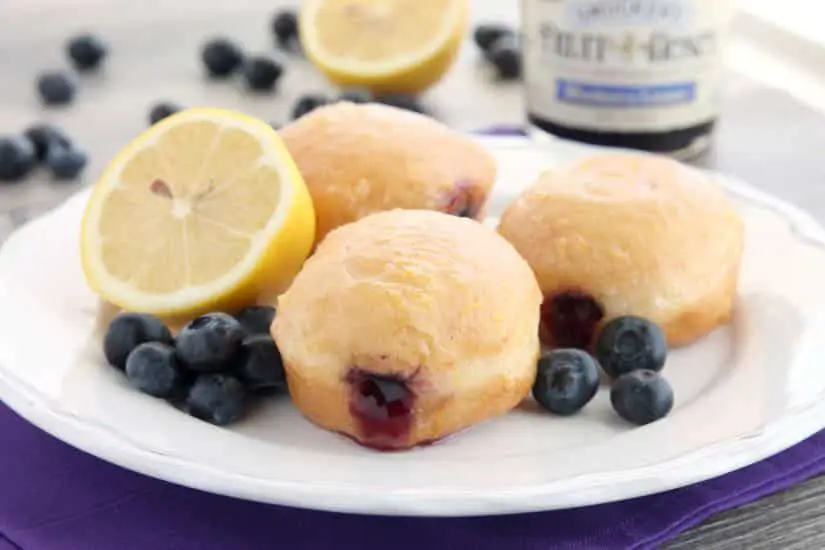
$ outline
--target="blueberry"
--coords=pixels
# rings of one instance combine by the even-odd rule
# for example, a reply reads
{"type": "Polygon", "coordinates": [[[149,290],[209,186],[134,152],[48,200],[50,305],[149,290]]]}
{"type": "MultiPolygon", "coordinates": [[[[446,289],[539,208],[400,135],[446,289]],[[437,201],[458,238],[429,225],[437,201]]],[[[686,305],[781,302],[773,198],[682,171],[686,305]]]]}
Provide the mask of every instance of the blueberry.
{"type": "Polygon", "coordinates": [[[189,390],[186,402],[188,413],[195,417],[217,425],[226,425],[239,418],[243,412],[244,408],[245,389],[242,383],[235,377],[223,374],[204,374],[199,376],[189,390]]]}
{"type": "Polygon", "coordinates": [[[298,17],[294,10],[285,9],[275,13],[272,20],[271,29],[277,44],[283,47],[290,47],[297,44],[299,40],[298,17]]]}
{"type": "Polygon", "coordinates": [[[506,35],[496,40],[491,46],[487,57],[496,70],[498,77],[502,80],[515,80],[521,78],[522,68],[522,55],[520,42],[516,36],[512,35],[506,35]]]}
{"type": "Polygon", "coordinates": [[[169,102],[159,102],[152,106],[149,113],[149,119],[150,125],[154,125],[161,120],[175,114],[183,109],[183,107],[175,103],[169,102]]]}
{"type": "Polygon", "coordinates": [[[244,308],[237,312],[234,316],[242,326],[248,335],[263,334],[270,335],[270,327],[275,315],[275,310],[272,306],[256,305],[244,308]]]}
{"type": "Polygon", "coordinates": [[[244,55],[240,46],[233,41],[225,38],[217,38],[209,40],[202,48],[201,53],[201,58],[210,76],[217,77],[227,77],[241,67],[244,55]]]}
{"type": "Polygon", "coordinates": [[[322,95],[309,93],[311,94],[303,94],[296,102],[292,110],[292,120],[297,119],[311,112],[312,111],[329,103],[329,99],[322,95]]]}
{"type": "Polygon", "coordinates": [[[53,146],[67,147],[71,147],[71,141],[63,132],[60,128],[50,124],[37,124],[27,128],[24,132],[24,136],[31,142],[34,147],[37,161],[45,161],[49,148],[53,146]]]}
{"type": "Polygon", "coordinates": [[[37,79],[37,90],[43,103],[47,105],[65,105],[71,102],[75,97],[77,88],[73,78],[67,73],[60,71],[51,71],[40,74],[37,79]]]}
{"type": "Polygon", "coordinates": [[[621,376],[615,381],[611,389],[610,396],[611,404],[619,416],[631,423],[638,425],[645,425],[665,417],[672,409],[674,402],[674,393],[669,383],[657,372],[649,370],[637,370],[621,376]]]}
{"type": "Polygon", "coordinates": [[[338,97],[338,101],[343,101],[358,104],[364,104],[369,103],[373,100],[373,96],[370,90],[362,88],[350,88],[342,91],[338,97]]]}
{"type": "Polygon", "coordinates": [[[660,327],[647,319],[635,316],[622,316],[614,319],[604,325],[597,338],[595,346],[595,356],[608,376],[615,378],[635,370],[643,370],[660,371],[664,366],[668,351],[666,338],[660,327]]]}
{"type": "Polygon", "coordinates": [[[191,321],[181,329],[176,339],[177,355],[184,367],[196,372],[213,372],[220,371],[230,366],[240,350],[245,333],[240,323],[233,317],[225,313],[216,312],[201,316],[191,321]]]}
{"type": "Polygon", "coordinates": [[[174,348],[169,345],[157,342],[147,342],[139,345],[128,355],[125,369],[127,378],[130,384],[139,390],[155,397],[166,398],[174,396],[178,391],[183,379],[178,366],[174,348]]]}
{"type": "Polygon", "coordinates": [[[17,136],[10,136],[8,137],[0,137],[0,182],[16,182],[21,180],[33,169],[36,164],[35,146],[25,137],[17,136]]]}
{"type": "Polygon", "coordinates": [[[88,162],[88,155],[82,150],[72,147],[53,146],[49,150],[45,160],[46,165],[50,171],[54,179],[63,181],[76,179],[84,169],[88,162]]]}
{"type": "Polygon", "coordinates": [[[67,53],[70,60],[74,67],[79,71],[86,71],[98,68],[107,53],[107,48],[104,42],[99,38],[93,35],[88,34],[84,34],[72,38],[68,41],[67,48],[67,53]]]}
{"type": "Polygon", "coordinates": [[[134,313],[120,313],[109,324],[103,340],[103,350],[105,358],[109,364],[121,370],[125,369],[128,355],[139,345],[148,342],[155,342],[172,345],[173,339],[171,332],[159,319],[151,315],[134,313]]]}
{"type": "Polygon", "coordinates": [[[269,335],[260,334],[247,337],[243,342],[241,351],[236,362],[235,374],[245,385],[249,390],[261,390],[272,389],[285,390],[286,384],[284,369],[280,353],[274,341],[269,335]]]}
{"type": "Polygon", "coordinates": [[[418,113],[424,113],[425,110],[416,97],[408,94],[398,93],[392,93],[377,98],[376,101],[382,104],[418,113]]]}
{"type": "Polygon", "coordinates": [[[248,88],[255,91],[265,91],[272,90],[284,72],[284,63],[279,59],[272,56],[253,56],[248,59],[244,66],[244,78],[248,88]]]}
{"type": "Polygon", "coordinates": [[[532,391],[535,400],[543,407],[554,414],[567,416],[575,413],[582,409],[596,394],[599,382],[598,368],[594,359],[583,350],[571,349],[557,349],[545,354],[539,359],[536,379],[532,391]]]}
{"type": "Polygon", "coordinates": [[[513,30],[505,25],[497,24],[481,24],[475,28],[473,35],[474,41],[479,49],[486,54],[495,41],[502,37],[515,34],[513,30]]]}

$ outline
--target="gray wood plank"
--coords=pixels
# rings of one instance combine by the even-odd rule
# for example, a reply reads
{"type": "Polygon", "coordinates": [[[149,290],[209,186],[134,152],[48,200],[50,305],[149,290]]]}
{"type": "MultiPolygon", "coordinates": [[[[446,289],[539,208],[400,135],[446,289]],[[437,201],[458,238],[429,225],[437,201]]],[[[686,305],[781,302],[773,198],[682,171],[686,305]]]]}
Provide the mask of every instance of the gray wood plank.
{"type": "Polygon", "coordinates": [[[695,550],[702,549],[725,550],[809,550],[825,548],[825,477],[818,477],[791,489],[738,508],[721,513],[699,526],[683,534],[670,544],[665,546],[666,550],[695,550]]]}

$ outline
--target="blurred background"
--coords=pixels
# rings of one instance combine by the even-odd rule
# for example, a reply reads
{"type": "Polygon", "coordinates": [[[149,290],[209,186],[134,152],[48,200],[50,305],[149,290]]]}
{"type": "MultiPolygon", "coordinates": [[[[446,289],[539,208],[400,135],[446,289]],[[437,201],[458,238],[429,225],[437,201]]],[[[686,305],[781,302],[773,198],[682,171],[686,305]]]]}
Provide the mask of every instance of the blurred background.
{"type": "MultiPolygon", "coordinates": [[[[186,107],[212,105],[244,111],[277,125],[288,122],[297,101],[307,93],[335,94],[335,88],[299,53],[283,54],[284,74],[270,93],[250,93],[237,79],[217,82],[205,78],[199,51],[208,39],[222,35],[238,41],[248,53],[267,53],[275,50],[271,23],[276,11],[299,7],[296,0],[143,0],[139,2],[120,0],[0,0],[0,134],[14,134],[39,121],[59,124],[90,157],[78,181],[52,183],[45,177],[5,192],[6,209],[16,210],[15,220],[26,219],[35,210],[93,179],[116,151],[147,126],[151,108],[163,101],[186,107]],[[79,77],[77,96],[69,106],[44,108],[35,91],[36,78],[45,71],[67,69],[66,40],[80,33],[91,33],[105,41],[109,52],[102,70],[79,77]]],[[[803,0],[738,0],[727,54],[720,124],[713,150],[703,162],[745,178],[814,211],[825,212],[825,194],[816,191],[825,178],[825,166],[818,157],[825,146],[825,39],[816,25],[825,6],[803,0]],[[800,181],[796,186],[779,185],[790,177],[800,181]]],[[[471,39],[475,25],[492,22],[518,29],[520,6],[517,0],[472,0],[472,24],[458,58],[444,79],[417,99],[431,115],[456,128],[471,131],[495,125],[523,125],[525,117],[521,79],[501,80],[471,39]]]]}

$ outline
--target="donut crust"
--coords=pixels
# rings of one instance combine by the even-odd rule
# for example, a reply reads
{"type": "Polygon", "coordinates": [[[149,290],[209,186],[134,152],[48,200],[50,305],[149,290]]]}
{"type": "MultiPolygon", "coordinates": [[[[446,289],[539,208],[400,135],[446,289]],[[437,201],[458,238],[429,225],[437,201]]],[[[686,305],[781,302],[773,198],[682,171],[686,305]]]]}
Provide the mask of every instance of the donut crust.
{"type": "Polygon", "coordinates": [[[397,208],[461,212],[466,204],[466,217],[482,220],[485,204],[497,174],[495,161],[480,143],[427,116],[393,107],[377,104],[356,105],[345,101],[317,109],[282,128],[280,134],[297,165],[312,196],[317,218],[316,242],[320,242],[327,233],[338,226],[355,221],[369,214],[397,208]]]}
{"type": "Polygon", "coordinates": [[[409,432],[390,445],[397,450],[431,442],[513,409],[528,395],[533,384],[540,347],[537,329],[542,296],[532,271],[516,250],[493,230],[474,221],[432,211],[396,210],[372,215],[332,231],[309,260],[288,291],[280,297],[272,331],[282,355],[292,399],[302,413],[320,427],[347,435],[369,446],[369,437],[350,411],[351,388],[346,380],[353,367],[371,374],[404,380],[415,397],[409,432]]]}
{"type": "MultiPolygon", "coordinates": [[[[498,232],[513,244],[531,266],[546,299],[571,290],[589,295],[603,308],[602,324],[617,316],[632,314],[648,318],[661,326],[671,346],[689,344],[707,334],[731,318],[744,244],[744,223],[722,189],[701,172],[664,157],[607,153],[541,175],[501,216],[498,232]]],[[[544,340],[552,346],[552,337],[544,340]]]]}

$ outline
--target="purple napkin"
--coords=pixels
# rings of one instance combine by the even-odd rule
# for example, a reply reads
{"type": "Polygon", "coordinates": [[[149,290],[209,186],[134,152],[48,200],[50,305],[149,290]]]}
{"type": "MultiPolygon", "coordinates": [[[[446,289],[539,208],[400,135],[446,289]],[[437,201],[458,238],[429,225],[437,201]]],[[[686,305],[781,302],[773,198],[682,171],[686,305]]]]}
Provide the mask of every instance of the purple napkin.
{"type": "Polygon", "coordinates": [[[0,550],[270,550],[277,547],[298,550],[356,549],[361,550],[593,550],[652,549],[715,513],[742,504],[790,486],[825,471],[825,433],[821,433],[768,460],[711,481],[654,496],[573,510],[496,517],[435,519],[361,516],[309,511],[242,501],[186,489],[124,470],[75,449],[32,426],[0,404],[0,550]]]}
{"type": "MultiPolygon", "coordinates": [[[[0,404],[0,550],[250,550],[284,548],[295,550],[357,549],[362,550],[592,550],[653,549],[715,513],[765,496],[825,472],[825,431],[772,458],[723,477],[667,493],[616,503],[562,511],[496,517],[443,519],[360,516],[309,511],[236,500],[180,487],[124,470],[75,449],[32,426],[0,404]]],[[[512,128],[497,129],[496,133],[516,133],[512,128]]]]}

